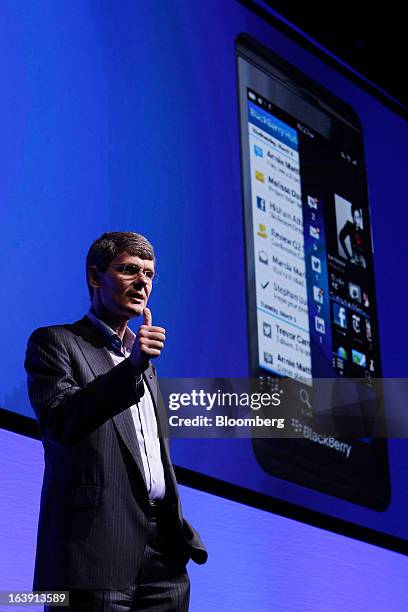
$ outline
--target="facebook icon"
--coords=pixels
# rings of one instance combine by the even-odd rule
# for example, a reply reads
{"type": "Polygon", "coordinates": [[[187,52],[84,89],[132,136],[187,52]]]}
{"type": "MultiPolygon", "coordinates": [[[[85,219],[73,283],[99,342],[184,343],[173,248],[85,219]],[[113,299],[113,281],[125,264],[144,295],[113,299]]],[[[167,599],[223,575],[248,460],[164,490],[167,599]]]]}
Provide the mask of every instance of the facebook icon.
{"type": "Polygon", "coordinates": [[[257,208],[264,212],[266,211],[266,204],[265,199],[261,198],[262,197],[257,196],[256,201],[257,199],[257,208]]]}
{"type": "Polygon", "coordinates": [[[335,324],[339,326],[344,329],[347,329],[347,317],[346,308],[334,302],[333,305],[333,315],[335,324]]]}

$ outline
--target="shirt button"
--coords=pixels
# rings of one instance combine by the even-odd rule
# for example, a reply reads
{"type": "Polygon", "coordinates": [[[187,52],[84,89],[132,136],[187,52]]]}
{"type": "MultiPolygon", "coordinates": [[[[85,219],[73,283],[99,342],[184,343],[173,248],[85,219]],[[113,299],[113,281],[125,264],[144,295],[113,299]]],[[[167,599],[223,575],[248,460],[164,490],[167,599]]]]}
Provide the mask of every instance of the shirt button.
{"type": "Polygon", "coordinates": [[[152,379],[153,377],[153,375],[151,374],[149,374],[149,378],[152,379]]]}

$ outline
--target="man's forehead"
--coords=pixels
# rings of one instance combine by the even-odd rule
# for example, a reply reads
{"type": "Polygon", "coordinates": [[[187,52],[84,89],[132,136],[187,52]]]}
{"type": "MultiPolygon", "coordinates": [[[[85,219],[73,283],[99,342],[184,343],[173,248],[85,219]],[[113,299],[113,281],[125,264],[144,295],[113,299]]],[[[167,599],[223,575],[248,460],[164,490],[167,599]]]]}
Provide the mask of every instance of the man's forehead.
{"type": "Polygon", "coordinates": [[[135,265],[143,268],[150,269],[154,269],[154,261],[149,259],[143,259],[139,256],[131,255],[125,252],[117,254],[111,262],[111,264],[120,264],[127,263],[135,265]]]}

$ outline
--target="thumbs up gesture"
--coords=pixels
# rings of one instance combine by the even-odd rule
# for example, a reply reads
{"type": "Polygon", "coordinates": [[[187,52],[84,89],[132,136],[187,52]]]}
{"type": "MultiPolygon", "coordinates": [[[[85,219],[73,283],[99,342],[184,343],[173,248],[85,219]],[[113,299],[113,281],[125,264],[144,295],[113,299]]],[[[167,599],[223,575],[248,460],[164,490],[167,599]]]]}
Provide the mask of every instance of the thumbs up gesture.
{"type": "Polygon", "coordinates": [[[137,333],[129,360],[136,373],[139,374],[146,370],[149,365],[149,359],[159,357],[164,346],[165,336],[165,328],[152,325],[152,317],[150,309],[144,308],[143,312],[144,320],[137,333]]]}

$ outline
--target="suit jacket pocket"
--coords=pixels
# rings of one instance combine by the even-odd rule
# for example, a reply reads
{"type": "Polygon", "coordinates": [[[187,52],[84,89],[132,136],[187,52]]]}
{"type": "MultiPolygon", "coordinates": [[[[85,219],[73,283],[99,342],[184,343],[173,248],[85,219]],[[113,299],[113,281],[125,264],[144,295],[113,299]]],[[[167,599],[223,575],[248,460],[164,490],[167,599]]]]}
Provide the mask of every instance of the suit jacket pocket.
{"type": "Polygon", "coordinates": [[[80,508],[91,508],[98,507],[100,503],[101,497],[101,486],[95,485],[78,485],[71,488],[70,502],[70,506],[80,508]]]}

